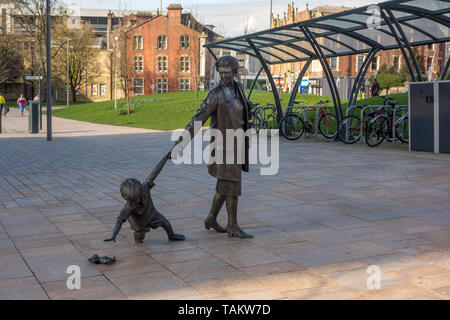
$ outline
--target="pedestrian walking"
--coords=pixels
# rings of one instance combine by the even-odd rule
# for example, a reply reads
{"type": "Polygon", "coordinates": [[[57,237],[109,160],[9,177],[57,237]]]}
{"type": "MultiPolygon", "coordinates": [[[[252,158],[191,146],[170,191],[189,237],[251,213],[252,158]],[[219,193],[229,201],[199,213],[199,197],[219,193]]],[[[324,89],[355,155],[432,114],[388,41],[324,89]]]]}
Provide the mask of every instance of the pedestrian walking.
{"type": "Polygon", "coordinates": [[[0,94],[0,116],[3,112],[3,114],[6,118],[6,114],[9,112],[9,108],[4,97],[3,97],[1,93],[0,94]]]}
{"type": "MultiPolygon", "coordinates": [[[[5,107],[6,107],[6,102],[4,98],[1,94],[1,91],[0,94],[0,133],[2,133],[2,115],[4,108],[5,107]]],[[[5,115],[6,113],[6,109],[5,110],[5,115]]]]}
{"type": "Polygon", "coordinates": [[[21,114],[23,117],[23,113],[26,106],[27,101],[26,100],[23,95],[24,94],[20,94],[20,96],[17,101],[17,103],[20,109],[21,114]]]}

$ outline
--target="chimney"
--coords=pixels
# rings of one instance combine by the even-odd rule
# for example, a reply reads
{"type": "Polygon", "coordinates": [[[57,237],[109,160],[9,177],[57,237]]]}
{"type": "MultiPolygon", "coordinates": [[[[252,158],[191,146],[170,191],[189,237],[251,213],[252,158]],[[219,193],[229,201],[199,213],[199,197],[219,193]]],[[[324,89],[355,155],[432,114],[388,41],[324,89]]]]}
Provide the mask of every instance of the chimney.
{"type": "Polygon", "coordinates": [[[170,20],[175,19],[179,21],[180,24],[181,22],[182,12],[182,8],[181,4],[170,4],[167,9],[168,9],[168,17],[170,20]]]}

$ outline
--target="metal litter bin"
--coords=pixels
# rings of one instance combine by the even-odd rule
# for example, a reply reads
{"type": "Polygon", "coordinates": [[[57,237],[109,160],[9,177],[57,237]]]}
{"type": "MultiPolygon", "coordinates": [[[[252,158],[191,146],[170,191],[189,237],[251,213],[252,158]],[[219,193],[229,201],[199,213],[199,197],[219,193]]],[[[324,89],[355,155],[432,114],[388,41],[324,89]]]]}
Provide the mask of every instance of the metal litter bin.
{"type": "Polygon", "coordinates": [[[30,101],[29,112],[29,133],[34,134],[40,133],[39,132],[39,101],[30,101]]]}

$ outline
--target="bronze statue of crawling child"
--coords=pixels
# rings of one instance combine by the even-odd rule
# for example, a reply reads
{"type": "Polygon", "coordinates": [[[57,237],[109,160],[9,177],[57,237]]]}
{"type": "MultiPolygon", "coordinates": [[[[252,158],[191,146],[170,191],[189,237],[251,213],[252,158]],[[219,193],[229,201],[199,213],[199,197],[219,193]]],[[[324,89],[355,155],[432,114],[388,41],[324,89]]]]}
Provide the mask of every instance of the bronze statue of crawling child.
{"type": "Polygon", "coordinates": [[[160,213],[155,208],[151,197],[150,190],[155,186],[154,181],[160,173],[169,158],[171,154],[169,153],[162,159],[149,176],[142,184],[137,179],[126,179],[121,185],[120,189],[122,197],[127,201],[118,218],[111,238],[104,241],[115,241],[118,234],[124,222],[128,220],[132,230],[134,231],[134,236],[136,243],[142,243],[146,233],[153,229],[161,227],[166,231],[170,241],[181,241],[185,240],[185,235],[175,234],[169,221],[160,213]]]}

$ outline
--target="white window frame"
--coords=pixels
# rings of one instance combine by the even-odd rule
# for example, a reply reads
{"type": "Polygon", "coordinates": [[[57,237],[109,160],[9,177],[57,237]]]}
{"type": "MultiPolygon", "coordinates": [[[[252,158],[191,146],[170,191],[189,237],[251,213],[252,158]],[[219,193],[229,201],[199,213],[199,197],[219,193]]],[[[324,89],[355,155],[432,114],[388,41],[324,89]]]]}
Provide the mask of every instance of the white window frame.
{"type": "Polygon", "coordinates": [[[136,77],[137,78],[133,78],[133,95],[136,96],[144,95],[145,93],[145,80],[144,78],[136,77]],[[142,80],[142,87],[141,86],[137,87],[136,84],[136,80],[142,80]],[[143,93],[136,93],[136,88],[142,88],[142,92],[143,93]]]}
{"type": "Polygon", "coordinates": [[[105,84],[100,84],[100,96],[106,96],[107,94],[107,85],[105,84]],[[103,93],[103,88],[105,89],[103,93]]]}
{"type": "Polygon", "coordinates": [[[184,55],[182,56],[181,56],[179,61],[180,67],[180,72],[186,73],[190,73],[191,71],[191,61],[190,56],[184,55]]]}
{"type": "Polygon", "coordinates": [[[180,78],[179,81],[179,91],[191,91],[191,79],[189,78],[180,78]],[[186,83],[188,86],[188,88],[186,88],[186,83]]]}
{"type": "Polygon", "coordinates": [[[144,49],[144,45],[143,36],[141,35],[134,35],[133,42],[133,49],[136,50],[142,50],[144,49]]]}
{"type": "Polygon", "coordinates": [[[168,78],[157,78],[157,93],[167,93],[168,91],[168,78]]]}
{"type": "Polygon", "coordinates": [[[361,67],[364,63],[365,56],[363,54],[359,54],[357,55],[356,56],[356,64],[355,62],[356,68],[356,73],[358,73],[361,67]],[[359,60],[361,57],[361,61],[359,60]],[[360,61],[361,63],[361,64],[359,63],[360,61]]]}
{"type": "Polygon", "coordinates": [[[157,49],[160,50],[167,50],[168,48],[168,39],[167,35],[159,35],[157,38],[157,49]]]}
{"type": "Polygon", "coordinates": [[[161,55],[157,56],[157,72],[160,73],[167,73],[168,71],[168,57],[164,55],[161,55]]]}
{"type": "Polygon", "coordinates": [[[331,71],[339,71],[339,57],[334,57],[330,58],[330,67],[331,71]],[[336,59],[336,68],[333,69],[332,64],[332,60],[335,59],[336,59]]]}
{"type": "Polygon", "coordinates": [[[97,96],[99,95],[98,88],[98,84],[91,84],[91,96],[97,96]],[[95,92],[94,90],[95,87],[95,92]]]}
{"type": "Polygon", "coordinates": [[[144,57],[141,55],[135,55],[134,58],[134,70],[136,73],[140,73],[144,72],[144,57]]]}
{"type": "Polygon", "coordinates": [[[180,36],[180,48],[183,49],[190,49],[190,36],[186,34],[187,35],[184,35],[180,36]]]}

